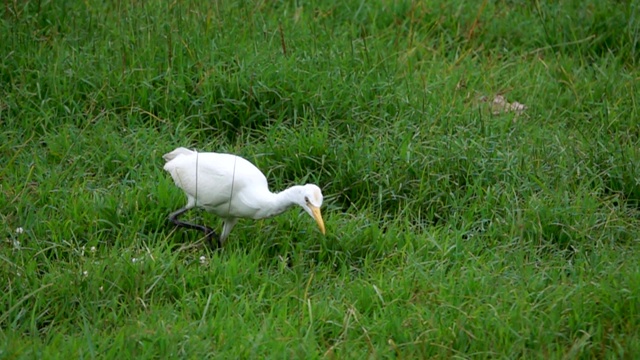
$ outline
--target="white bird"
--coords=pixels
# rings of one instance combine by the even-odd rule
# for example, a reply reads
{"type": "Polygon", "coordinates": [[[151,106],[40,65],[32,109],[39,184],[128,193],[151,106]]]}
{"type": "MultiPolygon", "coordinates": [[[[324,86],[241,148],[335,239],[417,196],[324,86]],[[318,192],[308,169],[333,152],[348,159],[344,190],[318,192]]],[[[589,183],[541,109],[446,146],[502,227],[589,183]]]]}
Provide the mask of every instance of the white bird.
{"type": "Polygon", "coordinates": [[[247,160],[237,155],[209,152],[199,152],[180,147],[162,156],[165,161],[164,170],[170,173],[176,185],[184,191],[187,197],[186,206],[170,214],[169,219],[176,225],[203,231],[211,244],[211,236],[215,236],[215,232],[207,227],[178,220],[179,216],[193,208],[198,207],[223,218],[223,228],[218,240],[220,246],[224,244],[229,234],[240,218],[263,219],[280,214],[296,204],[302,207],[317,223],[321,232],[325,235],[325,228],[320,209],[323,202],[323,196],[319,187],[313,184],[297,185],[278,193],[273,193],[269,190],[266,177],[257,167],[247,160]]]}

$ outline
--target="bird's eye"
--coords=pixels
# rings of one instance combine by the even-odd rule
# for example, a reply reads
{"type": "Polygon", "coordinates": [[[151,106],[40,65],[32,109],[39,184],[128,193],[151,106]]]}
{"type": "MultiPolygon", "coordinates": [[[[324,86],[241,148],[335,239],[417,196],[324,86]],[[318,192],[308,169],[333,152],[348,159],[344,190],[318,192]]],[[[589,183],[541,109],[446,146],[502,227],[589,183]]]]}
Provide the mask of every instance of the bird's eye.
{"type": "Polygon", "coordinates": [[[306,195],[305,197],[305,201],[308,205],[309,201],[309,199],[306,195]]]}

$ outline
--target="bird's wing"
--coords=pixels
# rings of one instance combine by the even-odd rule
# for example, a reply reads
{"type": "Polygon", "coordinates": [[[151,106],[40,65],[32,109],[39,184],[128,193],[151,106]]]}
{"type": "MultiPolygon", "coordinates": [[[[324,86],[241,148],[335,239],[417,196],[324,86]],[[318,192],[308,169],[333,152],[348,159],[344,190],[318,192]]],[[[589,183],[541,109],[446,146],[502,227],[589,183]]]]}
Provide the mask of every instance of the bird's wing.
{"type": "Polygon", "coordinates": [[[174,159],[180,155],[190,155],[196,152],[192,151],[183,147],[179,147],[174,150],[173,151],[163,155],[163,159],[168,162],[174,159]]]}
{"type": "MultiPolygon", "coordinates": [[[[245,159],[234,155],[214,153],[198,153],[187,150],[187,152],[180,151],[171,160],[165,164],[164,169],[170,173],[176,185],[182,189],[190,199],[197,200],[197,205],[202,206],[207,210],[220,216],[227,216],[230,209],[229,202],[232,189],[235,195],[247,188],[268,188],[266,177],[255,166],[245,159]],[[196,173],[196,164],[198,169],[196,173]]],[[[173,153],[178,152],[177,148],[173,153]]]]}

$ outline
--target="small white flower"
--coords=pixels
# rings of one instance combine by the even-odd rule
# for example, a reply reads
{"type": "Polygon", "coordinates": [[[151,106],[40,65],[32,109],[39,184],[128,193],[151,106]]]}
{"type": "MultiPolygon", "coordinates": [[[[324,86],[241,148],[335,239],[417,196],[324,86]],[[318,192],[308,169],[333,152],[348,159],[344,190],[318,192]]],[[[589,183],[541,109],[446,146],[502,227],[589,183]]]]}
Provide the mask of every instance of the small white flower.
{"type": "Polygon", "coordinates": [[[205,256],[204,255],[199,258],[201,264],[202,264],[206,263],[206,259],[207,260],[205,256]]]}
{"type": "Polygon", "coordinates": [[[99,292],[100,290],[102,293],[103,289],[103,286],[100,286],[99,288],[99,292]]]}
{"type": "Polygon", "coordinates": [[[21,227],[19,227],[15,229],[15,232],[18,234],[22,234],[24,231],[25,230],[21,227]]]}
{"type": "Polygon", "coordinates": [[[139,259],[134,257],[133,259],[132,257],[132,263],[136,263],[139,259]]]}
{"type": "Polygon", "coordinates": [[[88,271],[84,270],[86,271],[83,271],[83,276],[86,276],[84,277],[88,276],[88,271]]]}
{"type": "Polygon", "coordinates": [[[15,249],[20,249],[21,245],[20,241],[14,239],[13,241],[13,245],[15,249]]]}
{"type": "Polygon", "coordinates": [[[94,253],[96,252],[96,247],[94,246],[93,245],[90,249],[91,252],[94,253]]]}

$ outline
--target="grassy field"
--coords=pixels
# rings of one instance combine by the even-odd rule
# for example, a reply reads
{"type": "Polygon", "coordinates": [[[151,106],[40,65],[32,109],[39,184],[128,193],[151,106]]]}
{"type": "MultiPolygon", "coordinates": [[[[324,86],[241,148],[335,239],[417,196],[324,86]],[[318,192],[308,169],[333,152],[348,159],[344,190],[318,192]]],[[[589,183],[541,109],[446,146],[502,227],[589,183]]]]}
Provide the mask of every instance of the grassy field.
{"type": "MultiPolygon", "coordinates": [[[[43,1],[4,1],[0,13],[0,358],[434,358],[633,358],[640,353],[640,4],[636,1],[336,1],[43,1]],[[178,146],[243,155],[266,173],[273,191],[304,182],[318,183],[325,195],[326,236],[321,235],[312,219],[298,208],[270,220],[240,221],[223,249],[210,251],[200,233],[173,228],[166,216],[185,204],[185,197],[163,170],[162,155],[178,146]],[[502,97],[519,108],[499,107],[502,97]]],[[[188,218],[220,228],[218,218],[195,210],[188,218]]]]}

